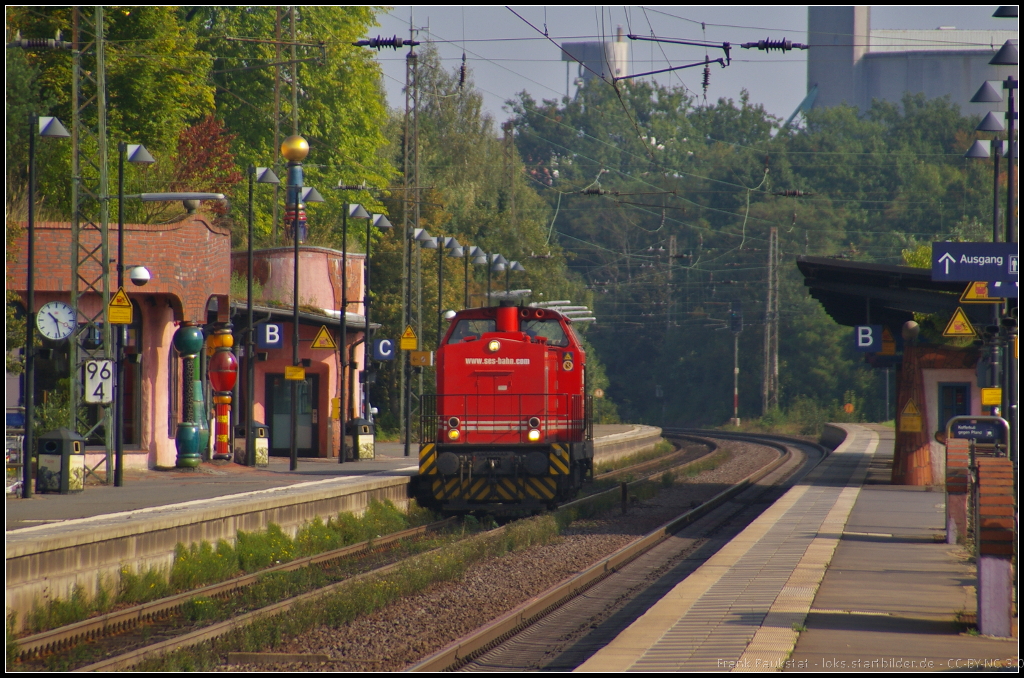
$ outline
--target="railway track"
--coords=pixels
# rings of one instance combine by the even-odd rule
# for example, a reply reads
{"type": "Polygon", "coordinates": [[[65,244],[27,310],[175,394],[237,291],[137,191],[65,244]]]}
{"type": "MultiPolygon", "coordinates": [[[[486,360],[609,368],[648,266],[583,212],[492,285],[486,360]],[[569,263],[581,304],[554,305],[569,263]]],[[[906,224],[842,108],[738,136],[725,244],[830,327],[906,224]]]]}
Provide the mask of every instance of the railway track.
{"type": "Polygon", "coordinates": [[[225,581],[142,604],[132,606],[78,622],[18,639],[14,658],[22,663],[69,650],[84,642],[96,643],[129,632],[138,627],[164,619],[179,612],[189,601],[198,598],[224,599],[254,584],[262,577],[272,574],[290,572],[313,566],[326,566],[344,559],[385,552],[404,540],[416,539],[449,527],[456,522],[453,517],[430,524],[412,528],[374,539],[316,555],[298,559],[225,581]]]}
{"type": "Polygon", "coordinates": [[[684,513],[591,567],[414,665],[410,670],[425,671],[457,670],[484,671],[572,670],[609,641],[728,541],[781,494],[783,489],[824,457],[827,451],[812,443],[782,436],[756,436],[685,429],[665,429],[666,435],[706,436],[724,440],[755,442],[779,449],[780,458],[698,507],[684,513]]]}
{"type": "MultiPolygon", "coordinates": [[[[133,645],[132,640],[123,637],[151,627],[145,634],[157,636],[170,635],[157,642],[133,643],[140,646],[95,663],[77,667],[81,670],[118,670],[176,648],[200,643],[227,633],[257,618],[284,612],[308,600],[328,594],[339,586],[360,578],[382,575],[402,563],[392,563],[322,588],[196,630],[176,629],[166,621],[179,614],[183,607],[198,598],[223,599],[236,595],[269,574],[290,572],[314,566],[326,566],[346,558],[384,552],[403,540],[415,539],[450,526],[455,519],[450,518],[433,524],[410,529],[367,542],[296,560],[220,583],[116,611],[69,625],[18,639],[16,652],[11,655],[25,669],[34,665],[41,669],[40,661],[54,655],[73,655],[76,647],[86,643],[93,646],[93,654],[106,643],[115,646],[133,645]]],[[[684,461],[683,467],[713,452],[715,446],[710,446],[703,454],[691,448],[676,451],[660,458],[597,475],[599,480],[665,469],[670,463],[684,461]]],[[[76,662],[71,660],[70,665],[74,669],[76,662]]],[[[581,501],[593,500],[593,496],[581,501]]]]}

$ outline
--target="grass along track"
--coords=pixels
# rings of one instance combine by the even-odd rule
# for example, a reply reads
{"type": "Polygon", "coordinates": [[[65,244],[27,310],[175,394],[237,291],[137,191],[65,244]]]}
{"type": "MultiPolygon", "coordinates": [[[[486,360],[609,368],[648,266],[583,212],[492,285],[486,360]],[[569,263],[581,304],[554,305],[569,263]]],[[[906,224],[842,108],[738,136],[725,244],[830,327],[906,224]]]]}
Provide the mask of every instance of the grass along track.
{"type": "MultiPolygon", "coordinates": [[[[374,553],[385,560],[390,557],[380,552],[388,546],[441,529],[450,521],[403,531],[387,537],[300,559],[259,572],[112,613],[18,640],[16,669],[53,669],[117,670],[157,656],[169,649],[199,643],[230,632],[257,620],[281,613],[329,594],[346,585],[358,585],[359,581],[379,578],[401,566],[402,562],[392,562],[355,576],[350,571],[333,575],[343,580],[329,583],[333,576],[323,573],[323,566],[360,556],[365,570],[374,553]],[[308,573],[297,581],[284,581],[282,575],[302,571],[308,573]],[[118,655],[95,663],[100,656],[118,655]],[[270,603],[252,609],[259,602],[270,603]],[[297,589],[306,591],[296,596],[297,589]]],[[[666,466],[693,451],[672,452],[664,458],[645,461],[601,476],[633,474],[654,469],[664,473],[666,466]]],[[[407,562],[418,559],[413,552],[399,548],[391,554],[407,562]]],[[[618,492],[617,486],[605,494],[604,501],[618,492]]],[[[702,452],[704,466],[708,465],[707,452],[702,452]]],[[[601,502],[593,497],[579,501],[601,502]]],[[[682,467],[700,463],[699,458],[682,467]]],[[[9,643],[9,660],[13,657],[9,643]]]]}

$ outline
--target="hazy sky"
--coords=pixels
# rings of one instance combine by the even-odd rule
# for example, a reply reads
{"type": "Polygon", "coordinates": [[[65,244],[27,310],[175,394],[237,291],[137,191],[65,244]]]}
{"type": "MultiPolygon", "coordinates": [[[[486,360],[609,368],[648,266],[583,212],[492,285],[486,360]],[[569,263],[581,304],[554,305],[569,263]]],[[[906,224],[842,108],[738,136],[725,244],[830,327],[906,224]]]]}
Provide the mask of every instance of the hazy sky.
{"type": "MultiPolygon", "coordinates": [[[[620,24],[626,33],[690,40],[725,41],[735,44],[767,38],[806,42],[807,7],[677,6],[640,7],[550,6],[512,7],[523,19],[504,7],[416,6],[413,11],[413,25],[420,30],[417,40],[434,39],[447,67],[458,68],[464,50],[477,88],[484,93],[486,109],[499,121],[507,118],[503,102],[526,89],[536,100],[558,98],[566,95],[566,66],[558,47],[522,19],[547,32],[555,42],[593,40],[613,35],[620,24]]],[[[753,102],[763,104],[768,112],[785,119],[791,114],[806,94],[806,52],[770,53],[733,48],[733,62],[727,69],[713,64],[707,97],[710,103],[721,97],[738,99],[741,89],[747,89],[753,102]]],[[[944,26],[968,29],[1014,30],[1017,20],[991,18],[996,6],[931,7],[871,7],[872,29],[933,29],[944,26]]],[[[641,72],[704,60],[704,48],[632,41],[630,55],[632,72],[641,72]]],[[[404,108],[405,50],[382,50],[379,54],[391,107],[404,108]]],[[[409,37],[410,6],[400,6],[379,15],[380,26],[373,35],[409,37]]],[[[702,66],[656,76],[660,84],[683,85],[702,98],[702,66]]],[[[711,59],[721,56],[720,49],[707,51],[711,59]]],[[[575,63],[570,80],[576,77],[575,63]]]]}

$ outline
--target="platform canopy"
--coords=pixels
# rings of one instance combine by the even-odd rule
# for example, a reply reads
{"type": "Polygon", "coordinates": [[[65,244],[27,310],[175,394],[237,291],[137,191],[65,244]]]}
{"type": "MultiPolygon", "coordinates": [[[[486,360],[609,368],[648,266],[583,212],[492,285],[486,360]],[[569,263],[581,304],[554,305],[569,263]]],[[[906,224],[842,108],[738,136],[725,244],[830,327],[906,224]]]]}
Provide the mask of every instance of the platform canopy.
{"type": "MultiPolygon", "coordinates": [[[[912,318],[914,313],[951,315],[959,305],[959,300],[968,283],[963,282],[931,281],[931,269],[848,261],[833,258],[798,256],[797,264],[811,295],[821,303],[826,311],[837,323],[847,326],[874,324],[884,325],[895,330],[912,318]]],[[[991,317],[991,307],[986,304],[972,304],[963,307],[971,321],[983,324],[991,317]]]]}

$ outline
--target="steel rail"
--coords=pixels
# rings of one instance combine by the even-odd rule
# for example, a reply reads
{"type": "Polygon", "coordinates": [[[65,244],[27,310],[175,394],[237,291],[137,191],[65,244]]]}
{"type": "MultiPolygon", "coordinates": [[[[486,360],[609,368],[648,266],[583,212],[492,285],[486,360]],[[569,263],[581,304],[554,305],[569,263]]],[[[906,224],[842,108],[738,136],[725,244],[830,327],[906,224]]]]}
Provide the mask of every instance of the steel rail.
{"type": "Polygon", "coordinates": [[[151,619],[162,617],[180,608],[189,600],[198,596],[215,597],[224,597],[233,592],[251,585],[260,577],[269,573],[292,571],[362,553],[393,544],[398,541],[440,529],[455,519],[449,518],[442,521],[405,530],[312,556],[305,557],[225,581],[123,609],[16,640],[18,649],[15,656],[22,660],[31,659],[71,647],[82,641],[120,633],[151,619]]]}
{"type": "MultiPolygon", "coordinates": [[[[178,609],[187,601],[198,596],[223,597],[256,581],[260,576],[274,572],[291,571],[357,554],[445,526],[456,519],[452,517],[436,523],[407,530],[321,554],[302,558],[237,578],[124,609],[17,640],[19,660],[30,659],[66,649],[84,640],[90,640],[124,631],[146,621],[164,616],[178,609]]],[[[405,559],[330,585],[158,643],[139,648],[75,670],[80,671],[105,671],[125,669],[145,660],[176,649],[192,646],[242,627],[258,618],[280,614],[305,601],[327,595],[338,588],[361,579],[386,573],[403,563],[405,559]]],[[[732,496],[727,489],[707,503],[676,520],[691,521],[732,496]]],[[[618,487],[562,505],[568,507],[595,501],[605,496],[618,494],[618,487]]],[[[612,472],[612,474],[641,471],[664,461],[664,457],[612,472]]],[[[708,445],[712,454],[718,448],[714,443],[696,436],[677,435],[682,438],[708,445]]],[[[665,469],[660,469],[655,474],[630,482],[631,486],[650,481],[665,469]]],[[[736,486],[740,489],[760,478],[756,473],[736,486]]],[[[499,527],[476,536],[482,538],[492,536],[504,528],[499,527]]],[[[675,468],[684,468],[704,460],[705,455],[675,468]]],[[[781,464],[787,457],[787,453],[774,463],[781,464]]],[[[783,446],[774,445],[784,452],[783,446]]],[[[626,563],[618,562],[616,568],[626,563]]],[[[679,522],[679,528],[687,523],[679,522]]]]}
{"type": "MultiPolygon", "coordinates": [[[[409,671],[435,671],[454,670],[512,636],[582,593],[645,553],[662,541],[725,502],[783,465],[792,458],[792,453],[784,444],[759,436],[749,435],[742,439],[781,450],[780,456],[769,464],[720,493],[708,501],[668,522],[580,573],[564,581],[481,628],[457,640],[438,652],[410,667],[409,671]]],[[[599,494],[572,503],[591,500],[599,494]]],[[[708,431],[709,436],[719,434],[708,431]]],[[[800,440],[800,444],[813,444],[800,440]]]]}

